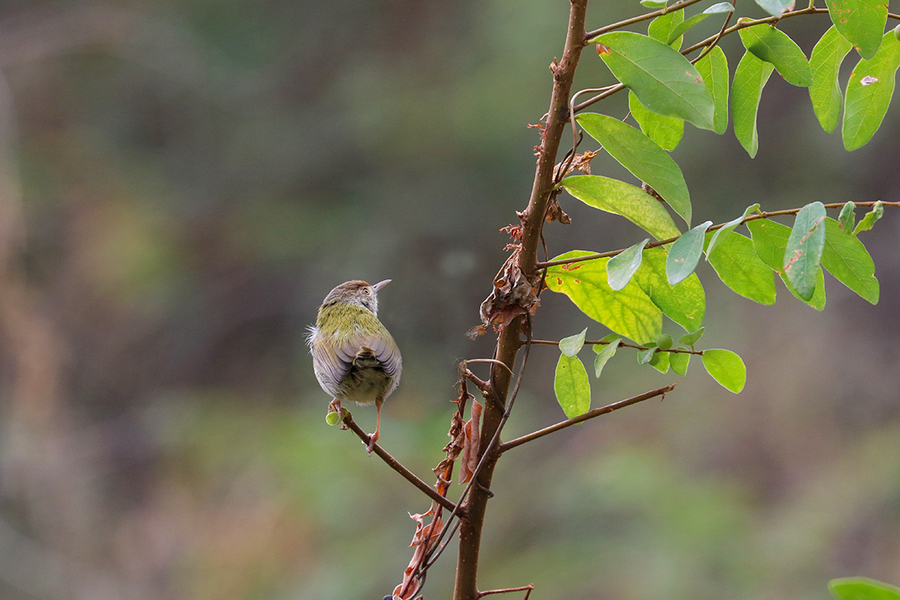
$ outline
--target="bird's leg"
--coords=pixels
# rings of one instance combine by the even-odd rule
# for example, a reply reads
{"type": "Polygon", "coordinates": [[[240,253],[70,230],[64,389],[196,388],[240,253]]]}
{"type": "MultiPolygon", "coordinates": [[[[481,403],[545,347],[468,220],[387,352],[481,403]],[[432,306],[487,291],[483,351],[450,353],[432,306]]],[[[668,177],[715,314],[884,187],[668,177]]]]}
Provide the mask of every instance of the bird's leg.
{"type": "Polygon", "coordinates": [[[384,400],[380,395],[375,401],[376,407],[376,429],[370,436],[366,449],[369,454],[372,452],[376,443],[380,436],[380,422],[381,410],[384,400]]]}
{"type": "Polygon", "coordinates": [[[347,425],[342,422],[344,417],[340,399],[335,397],[329,405],[328,409],[328,413],[335,412],[339,415],[339,420],[341,424],[341,429],[347,429],[347,425]]]}

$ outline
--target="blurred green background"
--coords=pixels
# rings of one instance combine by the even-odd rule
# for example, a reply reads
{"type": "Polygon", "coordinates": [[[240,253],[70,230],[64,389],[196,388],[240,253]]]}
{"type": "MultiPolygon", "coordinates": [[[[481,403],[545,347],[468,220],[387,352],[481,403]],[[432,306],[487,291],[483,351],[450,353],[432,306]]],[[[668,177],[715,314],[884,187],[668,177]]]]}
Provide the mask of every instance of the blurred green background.
{"type": "MultiPolygon", "coordinates": [[[[498,229],[515,221],[531,190],[537,123],[549,103],[550,63],[561,52],[569,3],[559,0],[368,1],[192,0],[69,2],[2,0],[0,9],[0,598],[19,600],[213,600],[381,598],[396,586],[411,555],[412,514],[428,509],[424,498],[361,447],[353,435],[325,426],[326,397],[314,380],[303,336],[324,294],[341,281],[394,279],[381,295],[381,316],[405,353],[403,384],[385,406],[383,445],[428,481],[447,437],[457,359],[490,356],[493,335],[466,340],[509,241],[498,229]]],[[[595,599],[827,598],[826,580],[852,573],[900,584],[900,250],[900,216],[891,210],[863,239],[875,257],[882,302],[873,308],[828,277],[826,311],[817,314],[780,287],[778,305],[767,308],[733,295],[702,265],[709,305],[703,347],[730,347],[745,358],[751,379],[738,397],[718,387],[696,362],[676,392],[511,451],[497,470],[482,557],[481,588],[536,584],[535,598],[595,599]]],[[[675,156],[693,193],[695,221],[731,219],[754,201],[771,210],[822,202],[898,200],[900,119],[896,109],[869,145],[851,154],[816,125],[806,93],[774,76],[763,94],[759,156],[751,161],[733,138],[689,129],[675,156]]],[[[619,249],[640,239],[634,226],[562,198],[573,225],[547,227],[548,252],[619,249]]],[[[506,439],[562,419],[551,388],[556,349],[536,347],[506,439]]],[[[597,406],[672,382],[622,350],[592,391],[597,406]]],[[[589,338],[607,333],[549,292],[535,322],[537,337],[558,339],[589,326],[589,338]]],[[[638,2],[595,2],[588,11],[591,28],[635,13],[638,2]]],[[[829,20],[819,17],[782,23],[808,53],[829,20]]],[[[428,598],[448,597],[455,559],[452,549],[429,575],[428,598]]],[[[587,51],[577,85],[588,87],[610,82],[601,60],[587,51]]],[[[374,425],[374,409],[358,408],[353,415],[367,430],[374,425]]],[[[596,109],[624,117],[624,95],[596,109]]],[[[594,171],[625,176],[620,167],[597,158],[594,171]]],[[[732,70],[740,54],[739,40],[724,40],[732,70]]]]}

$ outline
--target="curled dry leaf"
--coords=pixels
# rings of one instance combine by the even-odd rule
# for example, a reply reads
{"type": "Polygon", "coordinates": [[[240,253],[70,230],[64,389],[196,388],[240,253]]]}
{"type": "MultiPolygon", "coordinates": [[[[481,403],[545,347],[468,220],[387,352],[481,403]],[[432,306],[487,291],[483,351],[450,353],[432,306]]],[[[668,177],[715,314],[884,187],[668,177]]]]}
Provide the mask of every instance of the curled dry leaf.
{"type": "Polygon", "coordinates": [[[546,222],[558,221],[563,224],[571,224],[571,218],[562,209],[558,201],[559,191],[557,190],[551,194],[547,207],[547,211],[545,215],[546,222]]]}
{"type": "Polygon", "coordinates": [[[478,455],[480,444],[480,419],[482,411],[482,405],[474,400],[471,411],[471,418],[465,424],[463,428],[463,439],[462,458],[460,466],[459,484],[467,483],[471,478],[477,466],[479,458],[478,455]]]}
{"type": "Polygon", "coordinates": [[[507,325],[516,317],[527,313],[534,314],[540,304],[539,294],[541,282],[540,274],[535,274],[530,278],[525,275],[518,266],[519,255],[521,248],[516,246],[494,279],[494,287],[490,295],[481,303],[480,312],[483,326],[476,331],[470,329],[470,333],[484,333],[490,325],[496,330],[507,325]]]}
{"type": "Polygon", "coordinates": [[[413,556],[408,566],[405,570],[402,583],[395,587],[392,596],[393,600],[411,600],[422,586],[418,576],[418,568],[423,562],[426,555],[437,539],[443,529],[444,525],[439,513],[436,512],[433,504],[430,510],[424,514],[409,515],[417,523],[416,530],[410,546],[416,548],[413,556]],[[433,517],[430,523],[426,525],[424,519],[429,516],[433,517]]]}

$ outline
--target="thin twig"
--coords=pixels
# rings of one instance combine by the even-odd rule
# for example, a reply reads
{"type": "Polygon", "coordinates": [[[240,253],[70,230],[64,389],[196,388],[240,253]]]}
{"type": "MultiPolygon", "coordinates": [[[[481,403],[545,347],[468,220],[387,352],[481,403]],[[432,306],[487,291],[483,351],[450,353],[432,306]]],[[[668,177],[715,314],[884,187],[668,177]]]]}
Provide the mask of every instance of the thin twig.
{"type": "MultiPolygon", "coordinates": [[[[615,256],[626,249],[617,250],[590,254],[572,258],[538,262],[535,267],[541,269],[556,266],[615,256]]],[[[757,214],[749,215],[742,223],[758,219],[766,219],[777,216],[796,215],[802,208],[798,208],[773,211],[761,211],[757,214]]],[[[667,245],[674,242],[682,236],[678,235],[667,239],[647,243],[645,248],[650,248],[667,245]]],[[[827,209],[840,209],[849,202],[833,203],[823,205],[827,209]]],[[[873,206],[877,201],[869,201],[865,202],[856,202],[855,206],[863,208],[873,206]]],[[[708,227],[707,231],[714,231],[726,226],[729,222],[725,222],[708,227]]],[[[882,206],[900,207],[900,202],[889,202],[881,201],[882,206]]]]}
{"type": "Polygon", "coordinates": [[[700,1],[701,0],[685,0],[667,7],[648,13],[617,22],[586,33],[585,36],[585,45],[590,40],[602,34],[653,18],[685,8],[700,1]]]}
{"type": "MultiPolygon", "coordinates": [[[[654,346],[656,352],[685,353],[687,354],[702,355],[703,351],[673,348],[665,350],[654,346]]],[[[618,347],[626,347],[641,350],[648,350],[652,347],[643,345],[627,343],[620,339],[618,342],[618,347]]],[[[551,340],[533,340],[532,344],[558,346],[560,342],[551,340]]],[[[609,345],[612,341],[600,340],[592,341],[587,339],[583,345],[609,345]]]]}
{"type": "MultiPolygon", "coordinates": [[[[448,510],[455,511],[458,506],[443,496],[413,473],[392,456],[379,445],[375,444],[372,451],[390,467],[397,472],[430,498],[434,501],[448,510]]],[[[370,437],[352,418],[349,412],[344,409],[345,415],[342,422],[360,438],[364,443],[369,444],[370,437]]]]}
{"type": "Polygon", "coordinates": [[[478,598],[493,594],[502,594],[523,591],[527,591],[523,599],[524,600],[528,600],[531,592],[534,589],[533,584],[528,584],[530,585],[510,588],[506,588],[479,592],[478,598]]]}
{"type": "Polygon", "coordinates": [[[667,386],[651,391],[592,410],[578,416],[501,444],[498,449],[501,454],[513,448],[576,424],[594,418],[657,396],[662,396],[676,388],[677,382],[667,386]]]}

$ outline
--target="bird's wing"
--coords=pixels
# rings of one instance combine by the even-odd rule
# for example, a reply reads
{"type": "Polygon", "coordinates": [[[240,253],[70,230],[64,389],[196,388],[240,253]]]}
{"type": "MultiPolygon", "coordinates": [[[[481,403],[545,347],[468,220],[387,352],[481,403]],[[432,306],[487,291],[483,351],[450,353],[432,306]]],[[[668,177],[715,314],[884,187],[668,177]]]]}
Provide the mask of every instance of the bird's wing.
{"type": "MultiPolygon", "coordinates": [[[[317,367],[323,372],[323,376],[328,380],[337,383],[342,381],[358,356],[368,354],[375,358],[388,376],[398,383],[401,364],[401,355],[395,342],[386,329],[382,328],[379,332],[366,334],[355,332],[332,339],[332,343],[317,343],[311,344],[311,348],[316,358],[317,367]]],[[[326,335],[320,331],[316,335],[326,335]]]]}

